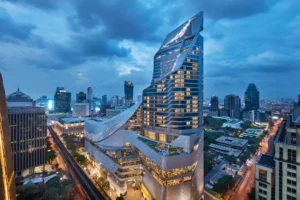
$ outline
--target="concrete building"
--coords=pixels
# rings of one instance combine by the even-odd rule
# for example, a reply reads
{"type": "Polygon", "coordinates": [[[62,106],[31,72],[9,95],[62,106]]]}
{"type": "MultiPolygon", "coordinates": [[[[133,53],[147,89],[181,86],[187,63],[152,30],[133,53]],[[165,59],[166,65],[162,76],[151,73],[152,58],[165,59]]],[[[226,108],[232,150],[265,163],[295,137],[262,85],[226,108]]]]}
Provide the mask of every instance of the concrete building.
{"type": "Polygon", "coordinates": [[[113,117],[119,114],[125,110],[124,108],[117,108],[113,109],[106,109],[106,117],[109,118],[113,117]]]}
{"type": "Polygon", "coordinates": [[[240,119],[241,111],[241,100],[239,96],[231,94],[232,95],[227,95],[224,100],[224,109],[226,109],[229,115],[228,116],[232,118],[240,119]]]}
{"type": "Polygon", "coordinates": [[[225,127],[237,129],[241,129],[241,125],[243,122],[243,121],[236,119],[231,119],[227,121],[228,122],[223,123],[222,127],[227,128],[225,127]]]}
{"type": "Polygon", "coordinates": [[[215,140],[217,144],[224,145],[222,146],[227,146],[232,148],[241,149],[241,150],[245,149],[248,143],[248,140],[246,140],[238,138],[225,136],[222,136],[220,137],[215,140]]]}
{"type": "Polygon", "coordinates": [[[84,124],[87,119],[88,118],[84,118],[78,117],[80,118],[73,117],[71,118],[63,118],[59,119],[55,126],[57,133],[61,135],[62,134],[67,134],[72,135],[72,134],[80,136],[83,136],[84,134],[84,124]]]}
{"type": "Polygon", "coordinates": [[[293,200],[299,200],[300,198],[300,138],[300,107],[297,107],[293,112],[288,118],[289,119],[283,121],[276,135],[273,140],[275,149],[268,152],[275,152],[275,155],[262,155],[256,166],[256,173],[258,177],[256,180],[256,195],[257,199],[293,200]],[[268,156],[267,161],[263,162],[264,157],[268,156]],[[266,164],[261,168],[262,163],[266,164]]]}
{"type": "Polygon", "coordinates": [[[89,107],[89,103],[75,103],[73,106],[72,117],[84,117],[89,116],[90,112],[89,107]]]}
{"type": "Polygon", "coordinates": [[[30,173],[34,173],[35,169],[45,164],[46,162],[46,149],[47,121],[44,108],[34,106],[33,100],[27,95],[22,92],[18,89],[17,91],[7,96],[8,112],[8,116],[10,129],[12,150],[14,159],[14,169],[17,176],[22,175],[22,172],[26,170],[30,173]]]}
{"type": "Polygon", "coordinates": [[[134,86],[132,82],[127,80],[127,81],[124,82],[124,89],[125,99],[126,105],[130,105],[133,101],[133,96],[134,86]]]}
{"type": "Polygon", "coordinates": [[[104,122],[97,123],[88,119],[85,124],[85,148],[95,160],[96,165],[100,164],[108,173],[110,184],[118,193],[125,194],[127,190],[127,182],[132,181],[140,182],[143,195],[147,200],[155,199],[160,200],[174,200],[191,199],[198,200],[202,198],[204,190],[203,169],[203,150],[204,140],[202,119],[203,103],[203,39],[200,33],[203,29],[203,13],[200,12],[170,33],[166,37],[154,58],[154,67],[152,80],[150,86],[143,91],[143,99],[142,104],[136,104],[118,115],[104,122]]]}
{"type": "Polygon", "coordinates": [[[86,93],[82,92],[80,92],[76,94],[76,103],[85,103],[87,99],[86,93]]]}
{"type": "Polygon", "coordinates": [[[71,93],[66,91],[64,87],[57,87],[56,92],[54,96],[54,111],[57,113],[66,113],[71,111],[71,93]]]}
{"type": "Polygon", "coordinates": [[[15,176],[15,174],[13,164],[13,157],[12,150],[11,137],[9,127],[8,115],[7,110],[7,105],[5,97],[5,93],[1,72],[0,75],[0,167],[0,199],[7,200],[12,200],[16,199],[15,176]]]}

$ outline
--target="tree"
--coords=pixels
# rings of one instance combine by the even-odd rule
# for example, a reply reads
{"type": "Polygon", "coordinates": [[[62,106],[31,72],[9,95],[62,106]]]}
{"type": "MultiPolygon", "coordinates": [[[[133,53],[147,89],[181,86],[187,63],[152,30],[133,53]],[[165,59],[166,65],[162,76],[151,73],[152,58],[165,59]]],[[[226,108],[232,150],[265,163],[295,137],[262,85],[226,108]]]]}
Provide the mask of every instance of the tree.
{"type": "Polygon", "coordinates": [[[213,157],[210,153],[206,152],[204,154],[204,174],[206,175],[213,167],[213,157]]]}
{"type": "Polygon", "coordinates": [[[213,190],[221,194],[222,194],[228,190],[226,189],[228,189],[234,185],[234,180],[232,176],[230,175],[224,175],[223,177],[219,179],[217,184],[214,185],[213,190]]]}
{"type": "Polygon", "coordinates": [[[62,188],[62,193],[63,199],[70,200],[68,199],[73,199],[73,198],[76,194],[75,185],[72,180],[71,182],[67,181],[70,183],[68,184],[63,187],[62,188]]]}
{"type": "Polygon", "coordinates": [[[46,183],[47,188],[60,188],[61,187],[60,184],[60,178],[57,176],[56,176],[52,178],[46,183]]]}
{"type": "Polygon", "coordinates": [[[49,151],[47,151],[47,162],[49,163],[55,159],[57,155],[56,155],[55,151],[51,150],[49,151]]]}
{"type": "Polygon", "coordinates": [[[61,187],[63,188],[68,185],[75,185],[74,181],[70,179],[64,179],[61,183],[61,187]]]}
{"type": "Polygon", "coordinates": [[[16,192],[17,192],[18,195],[19,193],[19,199],[26,200],[34,199],[37,196],[41,193],[42,193],[42,188],[39,187],[34,184],[35,183],[30,182],[28,183],[23,185],[17,186],[16,192]]]}
{"type": "Polygon", "coordinates": [[[59,189],[55,188],[50,188],[47,190],[46,191],[42,197],[42,200],[59,200],[59,191],[60,193],[59,189]]]}
{"type": "Polygon", "coordinates": [[[255,195],[256,197],[255,192],[255,187],[254,188],[253,186],[248,194],[249,200],[255,200],[255,195]]]}
{"type": "Polygon", "coordinates": [[[235,156],[231,155],[227,155],[223,158],[226,158],[224,159],[230,163],[236,164],[237,162],[237,160],[235,156]]]}

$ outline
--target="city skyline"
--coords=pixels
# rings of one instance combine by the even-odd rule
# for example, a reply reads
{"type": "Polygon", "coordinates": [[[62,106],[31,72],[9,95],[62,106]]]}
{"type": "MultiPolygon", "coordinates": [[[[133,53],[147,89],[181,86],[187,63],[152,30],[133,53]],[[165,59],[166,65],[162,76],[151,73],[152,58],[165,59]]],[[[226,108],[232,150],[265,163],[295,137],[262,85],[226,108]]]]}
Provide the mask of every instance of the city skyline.
{"type": "Polygon", "coordinates": [[[56,86],[63,86],[74,95],[80,91],[84,91],[89,86],[94,87],[94,95],[100,97],[105,94],[110,96],[123,94],[122,83],[126,80],[131,80],[135,86],[135,98],[149,85],[153,55],[158,47],[163,35],[183,22],[191,13],[195,13],[199,10],[204,10],[206,28],[203,32],[204,37],[206,68],[204,72],[204,97],[208,98],[215,94],[220,97],[232,93],[242,96],[247,85],[252,82],[258,87],[261,93],[261,99],[274,99],[284,97],[293,97],[299,88],[299,81],[296,77],[298,71],[299,51],[295,42],[299,34],[299,14],[300,2],[290,1],[266,3],[266,1],[244,1],[240,2],[232,1],[212,5],[209,1],[193,1],[186,5],[183,1],[169,2],[133,2],[127,3],[121,2],[105,3],[89,1],[81,2],[69,2],[59,5],[55,2],[38,3],[34,2],[28,3],[8,0],[0,3],[0,20],[5,28],[1,30],[0,45],[9,51],[0,51],[0,69],[3,74],[6,92],[11,93],[19,87],[35,99],[43,95],[53,96],[56,86]],[[107,10],[113,11],[121,8],[125,11],[116,15],[108,14],[107,10]],[[282,24],[286,24],[288,28],[278,29],[282,24]],[[121,20],[119,24],[113,23],[116,19],[121,20]],[[283,44],[279,49],[277,43],[283,44]]]}

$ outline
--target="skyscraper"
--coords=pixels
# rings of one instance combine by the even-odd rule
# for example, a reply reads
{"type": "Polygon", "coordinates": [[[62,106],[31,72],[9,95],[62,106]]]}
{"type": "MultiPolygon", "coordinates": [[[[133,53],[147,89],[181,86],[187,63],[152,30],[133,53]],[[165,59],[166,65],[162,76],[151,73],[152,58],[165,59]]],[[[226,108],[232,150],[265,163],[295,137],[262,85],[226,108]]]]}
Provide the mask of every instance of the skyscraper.
{"type": "Polygon", "coordinates": [[[87,97],[85,93],[84,92],[80,92],[76,94],[76,103],[85,103],[87,99],[87,97]]]}
{"type": "Polygon", "coordinates": [[[134,86],[132,82],[130,81],[126,81],[124,82],[124,86],[125,100],[127,105],[133,102],[133,94],[134,86]]]}
{"type": "Polygon", "coordinates": [[[219,108],[219,102],[218,97],[214,95],[213,97],[212,95],[210,102],[211,104],[210,109],[213,110],[218,110],[219,108]]]}
{"type": "Polygon", "coordinates": [[[260,105],[258,104],[260,103],[259,92],[256,87],[255,84],[251,83],[250,83],[245,93],[245,110],[255,110],[259,109],[260,105]]]}
{"type": "Polygon", "coordinates": [[[56,92],[54,96],[54,101],[55,107],[54,111],[57,113],[66,113],[71,111],[71,93],[66,91],[64,87],[57,87],[56,92]]]}
{"type": "Polygon", "coordinates": [[[229,117],[234,118],[235,118],[239,119],[241,114],[241,100],[239,96],[231,94],[232,95],[227,95],[224,100],[224,108],[228,111],[229,117]]]}
{"type": "Polygon", "coordinates": [[[38,107],[34,106],[33,100],[27,95],[22,92],[18,89],[17,91],[7,96],[8,114],[11,138],[11,143],[14,161],[14,168],[16,175],[20,176],[24,170],[28,170],[26,174],[34,172],[39,166],[39,171],[41,171],[42,167],[46,162],[46,142],[47,128],[46,130],[47,123],[46,119],[45,110],[43,107],[38,107]]]}
{"type": "Polygon", "coordinates": [[[136,104],[118,115],[103,122],[96,122],[88,119],[85,124],[85,147],[98,164],[108,172],[108,179],[111,185],[118,193],[125,194],[127,189],[127,182],[133,180],[142,180],[141,191],[146,199],[169,200],[178,200],[185,199],[198,200],[203,197],[203,126],[202,122],[203,102],[203,39],[200,33],[203,29],[203,16],[201,12],[196,15],[167,35],[163,43],[154,57],[154,69],[152,81],[149,87],[144,90],[142,104],[136,104]],[[124,148],[130,151],[130,157],[117,153],[124,148]],[[141,165],[143,169],[137,167],[141,165]],[[109,147],[110,152],[106,151],[109,147]]]}
{"type": "Polygon", "coordinates": [[[102,97],[101,104],[104,105],[108,103],[107,100],[107,95],[103,95],[102,97]]]}
{"type": "Polygon", "coordinates": [[[89,101],[93,101],[93,91],[92,87],[88,87],[87,90],[87,100],[89,101]]]}
{"type": "Polygon", "coordinates": [[[12,157],[13,157],[11,145],[11,138],[9,128],[6,99],[5,98],[5,94],[2,77],[1,72],[0,75],[0,199],[7,200],[14,200],[16,196],[15,181],[15,174],[13,168],[13,164],[12,157]]]}

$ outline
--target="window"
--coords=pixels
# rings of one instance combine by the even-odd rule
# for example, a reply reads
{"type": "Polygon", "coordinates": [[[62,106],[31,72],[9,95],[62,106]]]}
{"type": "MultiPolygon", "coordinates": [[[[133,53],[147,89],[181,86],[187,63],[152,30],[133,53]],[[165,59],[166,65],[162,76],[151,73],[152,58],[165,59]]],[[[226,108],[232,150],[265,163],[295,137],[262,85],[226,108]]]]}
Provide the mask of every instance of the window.
{"type": "Polygon", "coordinates": [[[268,199],[264,197],[259,195],[259,200],[266,200],[268,199]]]}
{"type": "Polygon", "coordinates": [[[263,181],[267,181],[267,171],[265,170],[259,169],[259,179],[263,181]]]}
{"type": "Polygon", "coordinates": [[[259,188],[259,193],[266,195],[267,195],[267,191],[260,189],[259,188]]]}
{"type": "Polygon", "coordinates": [[[297,184],[296,181],[295,181],[288,179],[287,180],[287,184],[294,186],[298,185],[297,184]]]}
{"type": "Polygon", "coordinates": [[[287,200],[296,200],[296,197],[295,197],[288,195],[287,196],[287,200]]]}
{"type": "Polygon", "coordinates": [[[289,169],[296,170],[296,166],[295,165],[287,164],[287,168],[289,169]]]}
{"type": "Polygon", "coordinates": [[[287,186],[287,190],[289,193],[296,194],[296,189],[288,187],[287,186]]]}
{"type": "Polygon", "coordinates": [[[288,149],[288,160],[294,162],[296,162],[296,150],[288,149]]]}
{"type": "Polygon", "coordinates": [[[279,149],[279,158],[282,159],[283,159],[283,148],[281,146],[279,149]]]}
{"type": "Polygon", "coordinates": [[[267,184],[266,184],[259,182],[259,186],[263,188],[267,188],[267,184]]]}
{"type": "Polygon", "coordinates": [[[291,133],[291,142],[292,144],[296,144],[297,137],[296,133],[291,133]]]}
{"type": "Polygon", "coordinates": [[[297,178],[296,173],[293,173],[288,171],[287,174],[287,176],[294,178],[296,178],[296,176],[297,178]]]}

